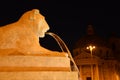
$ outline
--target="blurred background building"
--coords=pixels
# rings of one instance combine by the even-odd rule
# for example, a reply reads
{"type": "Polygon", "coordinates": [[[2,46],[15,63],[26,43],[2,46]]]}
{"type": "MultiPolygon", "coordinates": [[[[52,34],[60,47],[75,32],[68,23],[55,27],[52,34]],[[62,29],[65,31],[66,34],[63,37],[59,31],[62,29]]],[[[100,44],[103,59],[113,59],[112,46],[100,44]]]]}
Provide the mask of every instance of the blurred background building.
{"type": "Polygon", "coordinates": [[[113,33],[112,34],[112,35],[106,38],[98,36],[99,35],[96,35],[94,28],[94,26],[90,25],[89,24],[86,30],[87,34],[80,38],[76,43],[73,49],[73,56],[76,63],[80,71],[81,80],[120,80],[120,38],[113,33]]]}

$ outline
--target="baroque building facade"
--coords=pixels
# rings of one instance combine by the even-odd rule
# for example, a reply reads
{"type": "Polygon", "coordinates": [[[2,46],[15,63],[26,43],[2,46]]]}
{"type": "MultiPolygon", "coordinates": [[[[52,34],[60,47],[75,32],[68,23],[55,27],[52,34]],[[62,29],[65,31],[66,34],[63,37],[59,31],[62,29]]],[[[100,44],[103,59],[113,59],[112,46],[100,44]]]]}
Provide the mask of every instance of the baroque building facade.
{"type": "Polygon", "coordinates": [[[120,58],[119,60],[120,56],[120,38],[116,36],[111,36],[108,38],[107,39],[99,36],[95,34],[95,32],[92,25],[88,25],[87,30],[87,35],[84,36],[79,39],[76,43],[73,49],[73,56],[76,63],[80,72],[80,77],[81,79],[79,80],[120,80],[120,58]],[[92,47],[94,46],[95,48],[92,47]]]}

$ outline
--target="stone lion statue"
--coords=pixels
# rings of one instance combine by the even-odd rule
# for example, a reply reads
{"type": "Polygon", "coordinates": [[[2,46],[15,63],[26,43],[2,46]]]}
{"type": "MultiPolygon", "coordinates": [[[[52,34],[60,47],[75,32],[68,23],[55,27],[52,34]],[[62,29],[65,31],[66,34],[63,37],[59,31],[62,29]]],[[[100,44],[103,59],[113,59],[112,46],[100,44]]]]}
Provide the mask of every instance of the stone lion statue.
{"type": "Polygon", "coordinates": [[[44,16],[41,14],[40,13],[38,9],[34,9],[29,11],[28,11],[23,14],[19,20],[13,23],[3,26],[0,27],[0,54],[11,54],[16,53],[31,54],[36,53],[34,54],[41,53],[53,53],[54,51],[49,50],[41,46],[39,42],[39,37],[42,38],[45,36],[45,31],[46,33],[49,29],[49,27],[46,21],[44,16]]]}

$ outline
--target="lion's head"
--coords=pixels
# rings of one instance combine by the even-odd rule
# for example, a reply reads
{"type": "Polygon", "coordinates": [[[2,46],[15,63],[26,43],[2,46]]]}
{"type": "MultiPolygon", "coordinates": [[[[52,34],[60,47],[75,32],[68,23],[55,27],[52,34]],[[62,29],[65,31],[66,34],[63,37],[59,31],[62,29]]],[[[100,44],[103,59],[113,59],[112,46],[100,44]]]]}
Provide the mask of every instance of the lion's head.
{"type": "Polygon", "coordinates": [[[21,21],[21,23],[27,24],[31,25],[29,26],[37,36],[43,38],[45,35],[45,31],[46,33],[49,29],[49,27],[46,21],[44,16],[41,14],[40,14],[38,9],[34,9],[32,10],[27,12],[22,15],[19,21],[21,21]]]}

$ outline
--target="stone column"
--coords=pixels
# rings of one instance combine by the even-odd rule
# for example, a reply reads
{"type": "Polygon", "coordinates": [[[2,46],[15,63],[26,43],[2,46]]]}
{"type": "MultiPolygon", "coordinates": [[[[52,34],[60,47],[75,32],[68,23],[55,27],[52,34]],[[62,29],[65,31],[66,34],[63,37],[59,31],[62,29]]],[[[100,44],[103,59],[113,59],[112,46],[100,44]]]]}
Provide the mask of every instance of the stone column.
{"type": "Polygon", "coordinates": [[[98,64],[96,64],[96,76],[97,80],[99,80],[99,71],[98,64]]]}
{"type": "Polygon", "coordinates": [[[82,79],[83,78],[82,75],[82,65],[79,66],[80,74],[80,78],[82,79]]]}

